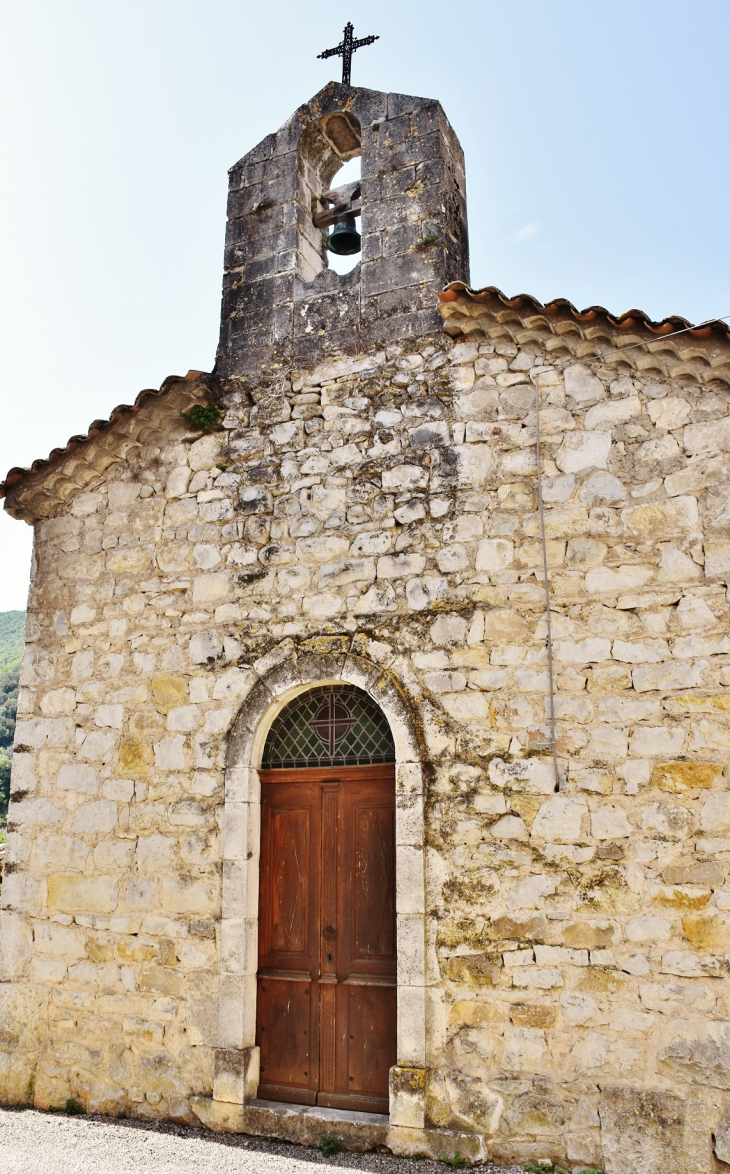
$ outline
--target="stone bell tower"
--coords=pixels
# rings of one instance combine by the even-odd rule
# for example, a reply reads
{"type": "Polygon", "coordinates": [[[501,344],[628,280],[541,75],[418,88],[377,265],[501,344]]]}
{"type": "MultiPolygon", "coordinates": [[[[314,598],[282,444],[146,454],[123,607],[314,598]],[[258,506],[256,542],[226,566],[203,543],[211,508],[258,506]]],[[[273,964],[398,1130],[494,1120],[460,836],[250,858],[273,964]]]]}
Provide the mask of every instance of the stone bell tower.
{"type": "Polygon", "coordinates": [[[434,294],[452,280],[468,281],[468,253],[463,152],[440,104],[434,100],[353,88],[332,82],[231,169],[221,328],[216,371],[224,381],[268,377],[296,366],[311,366],[333,352],[359,352],[394,339],[420,335],[438,327],[434,294]],[[326,230],[315,225],[315,217],[326,206],[322,199],[343,163],[361,155],[361,262],[343,277],[327,267],[326,230]]]}

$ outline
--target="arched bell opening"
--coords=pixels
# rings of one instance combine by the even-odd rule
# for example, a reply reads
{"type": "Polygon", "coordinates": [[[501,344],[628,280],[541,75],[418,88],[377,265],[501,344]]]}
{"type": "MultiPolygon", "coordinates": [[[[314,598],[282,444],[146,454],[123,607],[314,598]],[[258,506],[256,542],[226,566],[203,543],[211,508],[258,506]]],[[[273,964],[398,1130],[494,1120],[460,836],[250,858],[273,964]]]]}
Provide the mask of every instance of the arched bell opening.
{"type": "Polygon", "coordinates": [[[259,776],[261,783],[261,828],[256,1043],[260,1051],[259,1098],[358,1111],[389,1112],[389,1072],[397,1060],[397,1011],[395,745],[386,717],[368,694],[354,685],[324,685],[293,698],[275,718],[266,740],[259,776]]]}
{"type": "Polygon", "coordinates": [[[298,228],[300,237],[299,262],[301,280],[310,283],[323,269],[330,268],[341,275],[350,271],[359,263],[361,252],[361,238],[359,222],[361,203],[359,158],[361,154],[361,132],[359,123],[352,113],[338,111],[307,126],[300,139],[298,153],[298,175],[299,191],[298,228]]]}

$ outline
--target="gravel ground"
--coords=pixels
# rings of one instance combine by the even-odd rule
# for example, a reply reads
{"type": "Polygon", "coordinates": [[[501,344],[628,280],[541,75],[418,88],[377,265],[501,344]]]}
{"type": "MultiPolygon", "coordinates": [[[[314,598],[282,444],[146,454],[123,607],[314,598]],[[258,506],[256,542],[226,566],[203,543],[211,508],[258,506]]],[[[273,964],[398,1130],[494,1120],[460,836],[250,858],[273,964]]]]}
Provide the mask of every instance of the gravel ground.
{"type": "MultiPolygon", "coordinates": [[[[0,1148],[3,1174],[116,1174],[152,1172],[162,1174],[246,1174],[312,1174],[311,1165],[321,1165],[338,1174],[351,1170],[371,1171],[375,1174],[445,1174],[449,1167],[436,1161],[395,1158],[386,1154],[341,1154],[326,1159],[316,1149],[267,1141],[246,1136],[214,1134],[206,1130],[98,1117],[67,1117],[30,1110],[0,1110],[0,1148]]],[[[523,1174],[520,1167],[497,1167],[490,1163],[479,1167],[480,1174],[523,1174]]]]}

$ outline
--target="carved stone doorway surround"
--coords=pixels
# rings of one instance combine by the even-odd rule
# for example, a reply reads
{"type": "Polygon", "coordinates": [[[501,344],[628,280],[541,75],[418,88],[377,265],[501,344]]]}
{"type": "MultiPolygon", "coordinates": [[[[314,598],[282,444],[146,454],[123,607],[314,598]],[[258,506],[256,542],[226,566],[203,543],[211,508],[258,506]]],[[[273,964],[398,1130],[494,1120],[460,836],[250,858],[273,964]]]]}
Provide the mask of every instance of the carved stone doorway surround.
{"type": "Polygon", "coordinates": [[[394,677],[386,662],[377,663],[365,653],[353,653],[349,638],[334,637],[297,647],[287,640],[230,683],[241,706],[230,733],[227,757],[223,835],[223,879],[220,951],[219,1036],[215,1057],[214,1101],[243,1106],[256,1098],[259,1079],[259,1056],[255,1045],[260,833],[260,785],[258,773],[267,734],[276,715],[294,697],[318,685],[352,684],[366,691],[384,712],[393,734],[396,758],[397,1066],[391,1070],[389,1108],[391,1126],[424,1129],[426,1070],[425,878],[424,873],[424,803],[421,758],[413,718],[394,677]]]}

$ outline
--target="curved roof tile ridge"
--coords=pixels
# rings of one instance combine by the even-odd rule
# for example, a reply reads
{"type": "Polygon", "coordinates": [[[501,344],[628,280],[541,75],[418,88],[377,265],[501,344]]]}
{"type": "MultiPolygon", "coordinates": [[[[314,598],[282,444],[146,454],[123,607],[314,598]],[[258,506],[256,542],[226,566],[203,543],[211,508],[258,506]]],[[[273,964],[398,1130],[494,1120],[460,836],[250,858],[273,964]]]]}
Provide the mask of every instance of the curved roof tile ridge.
{"type": "Polygon", "coordinates": [[[107,429],[128,413],[137,413],[144,404],[153,399],[160,399],[167,395],[172,388],[182,383],[194,383],[202,379],[210,379],[210,374],[191,369],[185,376],[173,375],[166,377],[159,389],[144,389],[138,393],[132,405],[120,404],[113,409],[107,419],[97,419],[92,422],[85,434],[76,434],[69,438],[65,446],[53,448],[47,457],[34,460],[30,466],[24,467],[17,466],[10,469],[0,484],[0,498],[6,497],[8,491],[30,474],[41,471],[61,459],[66,457],[107,429]]]}
{"type": "Polygon", "coordinates": [[[679,330],[685,330],[694,337],[706,338],[715,330],[726,337],[730,336],[730,325],[720,320],[711,320],[695,325],[679,315],[672,315],[657,322],[642,310],[632,309],[615,316],[603,306],[592,306],[580,311],[569,299],[557,298],[543,304],[533,295],[521,293],[510,298],[495,285],[474,289],[462,281],[451,282],[438,297],[440,302],[447,303],[456,300],[460,291],[475,301],[484,302],[494,298],[507,308],[516,310],[526,305],[535,311],[549,316],[561,309],[567,310],[577,322],[593,321],[599,316],[603,318],[614,328],[626,330],[640,326],[659,336],[666,335],[679,330]]]}

